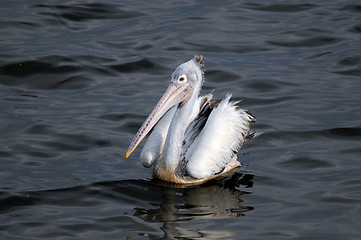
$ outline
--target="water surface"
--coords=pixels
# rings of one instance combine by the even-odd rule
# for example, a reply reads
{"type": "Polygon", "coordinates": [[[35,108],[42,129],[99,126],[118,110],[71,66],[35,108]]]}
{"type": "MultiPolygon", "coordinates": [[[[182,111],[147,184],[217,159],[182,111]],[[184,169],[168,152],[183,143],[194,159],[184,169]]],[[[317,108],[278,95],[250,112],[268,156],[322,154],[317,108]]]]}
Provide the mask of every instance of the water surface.
{"type": "Polygon", "coordinates": [[[50,1],[12,1],[0,6],[0,119],[1,123],[0,154],[0,238],[5,239],[283,239],[360,239],[361,156],[361,83],[361,5],[356,1],[211,1],[206,4],[201,1],[121,1],[68,1],[56,2],[50,1]],[[203,54],[206,60],[206,78],[202,93],[214,92],[215,99],[220,100],[229,92],[257,117],[256,129],[265,132],[261,137],[245,145],[237,156],[243,166],[234,175],[199,186],[181,188],[151,180],[151,170],[141,167],[138,148],[127,161],[124,156],[132,137],[166,88],[175,67],[195,54],[203,54]]]}

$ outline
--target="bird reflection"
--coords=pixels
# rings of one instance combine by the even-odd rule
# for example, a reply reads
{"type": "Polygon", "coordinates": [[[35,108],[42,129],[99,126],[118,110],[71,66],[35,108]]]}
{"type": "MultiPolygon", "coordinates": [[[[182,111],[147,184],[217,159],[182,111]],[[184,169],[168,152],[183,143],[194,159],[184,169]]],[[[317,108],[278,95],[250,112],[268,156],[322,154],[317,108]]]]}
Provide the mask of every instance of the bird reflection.
{"type": "Polygon", "coordinates": [[[250,193],[239,190],[240,186],[253,187],[253,175],[237,173],[232,176],[220,180],[214,181],[198,186],[191,186],[187,188],[174,186],[164,182],[153,180],[152,184],[160,186],[161,202],[150,202],[153,208],[137,208],[134,216],[142,219],[146,222],[159,222],[163,224],[161,229],[164,233],[164,237],[154,236],[149,236],[153,239],[166,239],[195,238],[210,234],[211,236],[228,237],[233,236],[236,234],[228,230],[226,225],[224,230],[218,231],[191,229],[181,226],[183,222],[202,220],[231,218],[243,216],[247,212],[253,209],[253,207],[246,205],[242,199],[242,196],[250,193]]]}
{"type": "Polygon", "coordinates": [[[20,225],[16,225],[20,220],[13,218],[9,218],[10,223],[15,226],[9,230],[16,236],[19,226],[32,226],[33,238],[39,238],[47,234],[55,234],[60,237],[66,238],[70,235],[80,235],[99,230],[103,234],[119,234],[129,239],[136,239],[140,236],[146,236],[152,239],[190,239],[203,237],[207,239],[216,238],[232,238],[236,233],[232,232],[232,227],[225,224],[217,224],[217,230],[204,227],[204,224],[214,225],[218,219],[234,218],[242,216],[254,208],[245,203],[242,199],[245,195],[250,193],[239,189],[250,189],[253,185],[253,175],[249,174],[236,173],[217,180],[213,180],[201,185],[194,186],[176,185],[154,180],[131,180],[109,181],[100,182],[66,188],[44,190],[19,193],[1,192],[0,197],[0,213],[16,216],[26,215],[30,221],[20,225]],[[30,225],[35,221],[44,222],[43,225],[30,225]],[[45,206],[46,210],[38,211],[45,206]],[[46,225],[44,219],[50,223],[46,225]]]}

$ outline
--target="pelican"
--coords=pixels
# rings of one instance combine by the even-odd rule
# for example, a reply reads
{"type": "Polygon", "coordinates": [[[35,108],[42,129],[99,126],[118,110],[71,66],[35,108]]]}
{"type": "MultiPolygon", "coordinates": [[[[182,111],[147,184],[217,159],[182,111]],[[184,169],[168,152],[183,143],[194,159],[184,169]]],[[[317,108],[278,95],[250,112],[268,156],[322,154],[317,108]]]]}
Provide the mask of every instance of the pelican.
{"type": "Polygon", "coordinates": [[[237,102],[230,102],[231,95],[229,93],[219,104],[212,101],[212,93],[198,97],[204,80],[204,57],[195,55],[194,58],[178,66],[172,74],[170,83],[166,91],[138,131],[131,142],[126,154],[127,159],[141,141],[149,132],[154,127],[140,155],[141,164],[145,167],[153,167],[153,177],[166,181],[179,184],[199,184],[221,175],[240,166],[237,160],[237,154],[243,143],[258,136],[260,132],[250,131],[250,125],[255,122],[255,118],[249,111],[236,107],[237,102]]]}

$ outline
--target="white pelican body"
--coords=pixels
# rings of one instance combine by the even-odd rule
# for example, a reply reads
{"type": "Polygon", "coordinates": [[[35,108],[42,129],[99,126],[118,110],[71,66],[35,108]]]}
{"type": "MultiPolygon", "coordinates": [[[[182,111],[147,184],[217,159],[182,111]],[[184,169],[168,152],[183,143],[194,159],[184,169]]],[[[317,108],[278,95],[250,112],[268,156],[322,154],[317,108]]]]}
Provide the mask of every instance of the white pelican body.
{"type": "Polygon", "coordinates": [[[137,132],[128,149],[126,157],[130,155],[139,143],[156,124],[141,153],[140,159],[144,167],[150,167],[154,165],[153,176],[168,182],[191,184],[204,182],[240,166],[236,154],[244,142],[256,137],[259,133],[250,131],[250,124],[255,122],[255,117],[247,111],[236,107],[234,102],[229,102],[231,95],[227,95],[219,104],[211,101],[212,94],[198,97],[203,81],[203,72],[204,64],[202,56],[195,56],[194,58],[180,65],[173,73],[170,85],[154,109],[137,132]]]}

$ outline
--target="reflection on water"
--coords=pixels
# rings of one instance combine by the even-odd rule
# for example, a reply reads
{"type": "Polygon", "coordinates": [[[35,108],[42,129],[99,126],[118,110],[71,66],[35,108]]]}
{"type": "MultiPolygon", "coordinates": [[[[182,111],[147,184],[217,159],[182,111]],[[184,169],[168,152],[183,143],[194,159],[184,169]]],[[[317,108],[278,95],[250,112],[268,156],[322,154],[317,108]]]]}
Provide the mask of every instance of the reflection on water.
{"type": "Polygon", "coordinates": [[[20,193],[0,193],[0,212],[4,221],[0,225],[0,230],[8,232],[12,237],[24,235],[34,237],[55,236],[59,237],[74,236],[80,234],[86,234],[94,229],[118,232],[122,236],[131,236],[135,233],[155,239],[166,239],[195,238],[203,236],[209,236],[206,238],[217,238],[237,235],[226,227],[223,230],[221,225],[217,230],[195,227],[198,222],[212,218],[213,220],[240,217],[254,208],[249,206],[242,200],[242,196],[250,193],[239,190],[242,188],[248,188],[253,186],[253,175],[237,173],[224,179],[210,182],[204,185],[178,188],[172,185],[154,180],[150,181],[130,180],[111,182],[94,183],[88,186],[82,186],[65,189],[20,193]],[[151,225],[155,223],[162,224],[157,227],[151,225]],[[73,213],[74,207],[81,210],[73,213]],[[32,228],[24,230],[25,225],[32,228]],[[163,234],[158,233],[160,228],[163,234]],[[36,216],[32,214],[38,212],[36,216]]]}
{"type": "Polygon", "coordinates": [[[202,229],[186,228],[182,226],[182,222],[212,219],[220,219],[238,217],[243,216],[245,212],[252,210],[253,207],[245,205],[242,199],[242,195],[249,193],[238,190],[240,184],[249,186],[253,184],[252,179],[252,175],[233,174],[232,178],[225,179],[222,181],[213,181],[204,185],[184,188],[162,187],[160,191],[162,198],[161,202],[157,203],[151,203],[153,207],[149,209],[136,208],[136,216],[148,222],[162,222],[161,228],[164,233],[164,239],[195,238],[206,236],[213,239],[221,237],[227,237],[237,235],[225,229],[216,231],[208,229],[202,229]]]}

